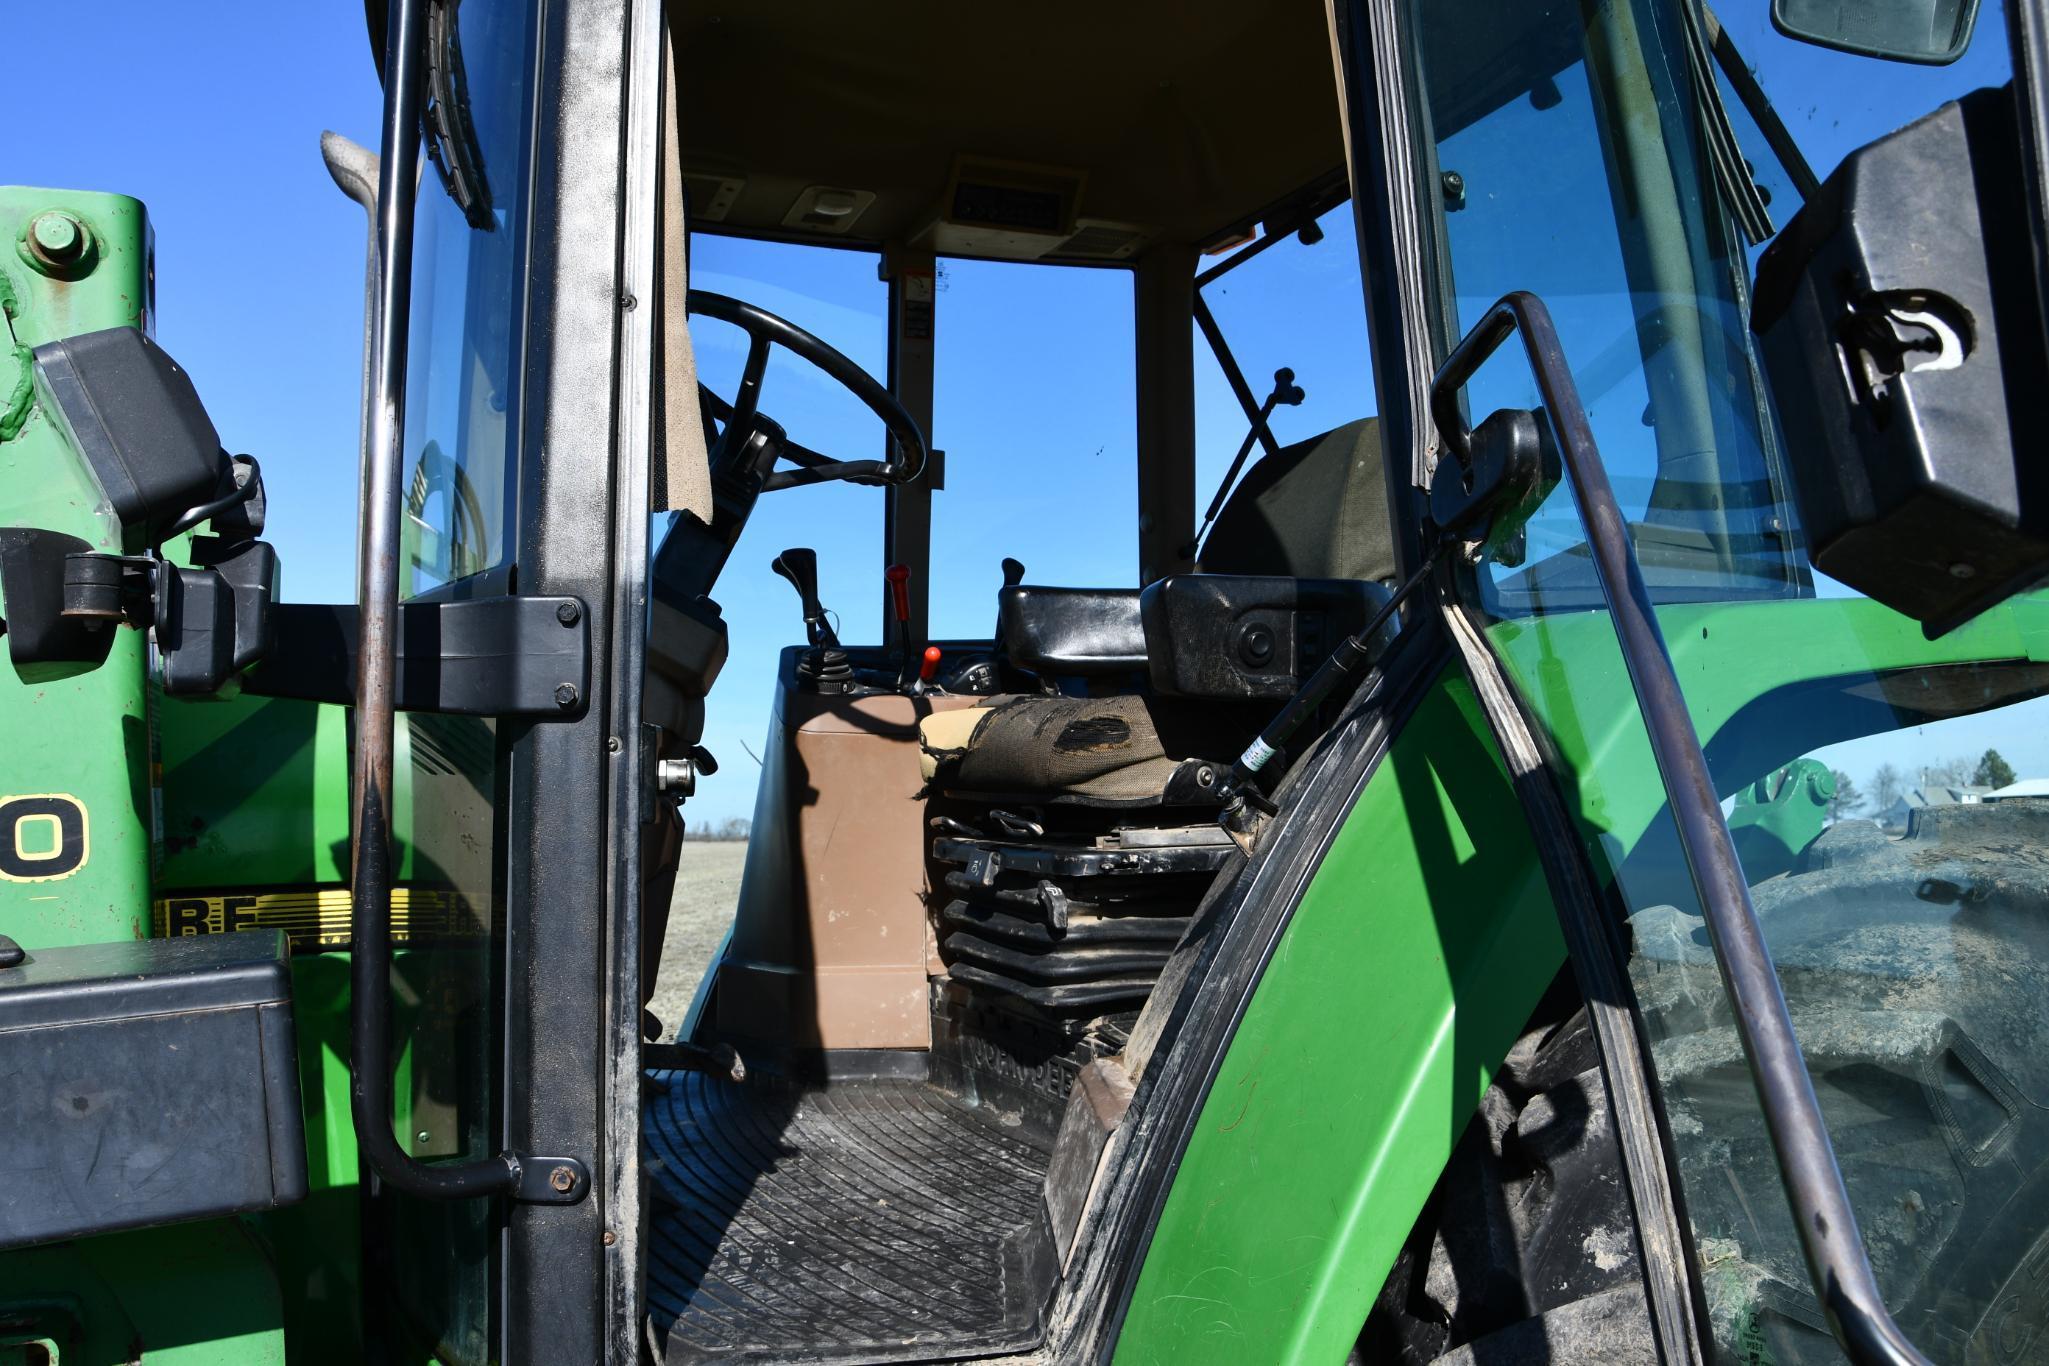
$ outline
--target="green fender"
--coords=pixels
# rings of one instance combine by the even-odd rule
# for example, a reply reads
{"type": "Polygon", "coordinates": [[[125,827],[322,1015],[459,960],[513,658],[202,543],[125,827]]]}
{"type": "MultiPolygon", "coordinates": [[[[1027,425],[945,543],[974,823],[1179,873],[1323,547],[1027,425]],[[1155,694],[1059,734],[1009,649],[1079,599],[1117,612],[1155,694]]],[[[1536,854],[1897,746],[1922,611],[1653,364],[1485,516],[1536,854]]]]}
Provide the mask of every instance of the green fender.
{"type": "Polygon", "coordinates": [[[1564,959],[1563,943],[1527,826],[1476,700],[1462,678],[1439,679],[1369,779],[1283,934],[1206,1100],[1153,1237],[1115,1354],[1119,1363],[1343,1361],[1394,1258],[1499,1063],[1564,959]]]}

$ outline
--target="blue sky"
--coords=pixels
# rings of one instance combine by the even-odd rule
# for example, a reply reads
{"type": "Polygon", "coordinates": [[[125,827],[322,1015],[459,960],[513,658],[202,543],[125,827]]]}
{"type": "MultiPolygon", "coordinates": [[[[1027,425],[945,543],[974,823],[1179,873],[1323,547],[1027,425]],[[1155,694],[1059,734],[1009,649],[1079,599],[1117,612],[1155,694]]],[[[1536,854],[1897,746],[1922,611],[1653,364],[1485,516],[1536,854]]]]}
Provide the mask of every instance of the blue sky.
{"type": "Polygon", "coordinates": [[[319,157],[319,134],[330,127],[375,149],[382,104],[360,5],[334,0],[316,4],[213,0],[202,6],[123,2],[8,7],[9,93],[19,114],[1,172],[12,183],[127,193],[148,205],[157,238],[158,341],[189,370],[227,446],[261,458],[270,495],[268,539],[280,547],[286,596],[301,601],[352,601],[365,219],[334,187],[319,157]]]}
{"type": "MultiPolygon", "coordinates": [[[[222,0],[204,10],[124,0],[96,5],[89,59],[18,62],[11,76],[18,109],[44,111],[9,142],[10,182],[130,193],[148,204],[157,239],[159,341],[189,369],[228,447],[260,456],[270,496],[268,539],[280,548],[286,597],[303,602],[353,600],[364,227],[362,212],[335,189],[318,155],[320,131],[333,128],[375,149],[382,103],[359,6],[345,2],[281,5],[222,0]]],[[[933,613],[936,632],[987,636],[1004,555],[1020,557],[1040,582],[1133,585],[1137,575],[1131,276],[1124,270],[1052,270],[950,261],[939,300],[939,404],[932,437],[949,455],[949,486],[935,502],[933,613]]],[[[777,651],[802,637],[794,593],[766,565],[786,545],[819,549],[824,593],[850,640],[877,640],[882,624],[880,491],[837,484],[765,497],[717,591],[732,629],[732,657],[709,702],[707,742],[723,763],[685,813],[700,824],[750,812],[777,651]]],[[[1284,250],[1307,263],[1287,288],[1295,331],[1221,293],[1213,300],[1262,396],[1277,365],[1294,365],[1311,400],[1275,421],[1284,441],[1367,412],[1370,383],[1348,208],[1339,209],[1315,251],[1288,244],[1239,274],[1279,282],[1284,250]]],[[[786,313],[880,375],[885,371],[884,294],[872,255],[703,239],[694,282],[786,313]]],[[[763,406],[808,445],[862,459],[880,449],[881,426],[824,376],[778,353],[763,406]]],[[[1199,497],[1204,502],[1244,432],[1244,420],[1206,355],[1201,358],[1199,497]]],[[[8,17],[14,51],[83,54],[76,7],[30,7],[8,17]]],[[[703,324],[699,343],[706,374],[728,391],[738,358],[719,324],[703,324]]]]}
{"type": "MultiPolygon", "coordinates": [[[[288,598],[308,602],[352,599],[363,250],[363,215],[334,189],[317,153],[323,127],[375,146],[380,100],[359,6],[345,0],[285,5],[223,0],[195,9],[122,0],[93,6],[89,36],[80,34],[80,6],[20,7],[8,17],[12,51],[61,55],[16,63],[9,73],[19,120],[4,175],[18,183],[123,191],[147,202],[157,232],[159,341],[191,371],[228,445],[263,459],[288,598]]],[[[987,635],[1003,556],[1023,559],[1035,581],[1110,585],[1136,582],[1131,285],[1127,272],[949,262],[941,284],[935,445],[948,452],[948,487],[935,498],[933,616],[939,634],[987,635]]],[[[782,547],[808,544],[820,551],[824,595],[851,640],[876,640],[881,626],[881,493],[830,485],[767,496],[717,592],[732,628],[732,658],[710,701],[708,742],[724,763],[686,812],[696,822],[749,814],[772,681],[776,651],[801,637],[795,595],[765,567],[782,547]]],[[[1211,301],[1254,388],[1263,396],[1278,365],[1294,367],[1310,401],[1275,420],[1284,442],[1371,411],[1370,374],[1347,206],[1328,217],[1321,247],[1284,244],[1212,288],[1211,301]]],[[[1952,69],[1883,65],[1788,42],[1770,32],[1764,0],[1723,0],[1721,14],[1822,175],[1850,148],[1961,89],[2001,79],[2003,17],[1987,2],[1974,49],[1952,69]]],[[[696,284],[751,299],[812,329],[879,375],[884,371],[883,294],[872,255],[702,239],[695,258],[696,284]]],[[[854,459],[878,453],[881,427],[821,374],[779,356],[763,405],[806,444],[854,459]]],[[[1198,504],[1205,502],[1243,433],[1243,419],[1198,343],[1198,504]]],[[[1949,724],[1956,733],[1893,741],[1941,757],[2014,732],[1998,715],[1949,724]]],[[[700,327],[700,358],[713,384],[729,389],[739,354],[717,324],[700,327]]],[[[2008,755],[2023,772],[2049,772],[2049,742],[2015,737],[2008,755]]],[[[1845,754],[1853,773],[1877,760],[1845,754]]]]}

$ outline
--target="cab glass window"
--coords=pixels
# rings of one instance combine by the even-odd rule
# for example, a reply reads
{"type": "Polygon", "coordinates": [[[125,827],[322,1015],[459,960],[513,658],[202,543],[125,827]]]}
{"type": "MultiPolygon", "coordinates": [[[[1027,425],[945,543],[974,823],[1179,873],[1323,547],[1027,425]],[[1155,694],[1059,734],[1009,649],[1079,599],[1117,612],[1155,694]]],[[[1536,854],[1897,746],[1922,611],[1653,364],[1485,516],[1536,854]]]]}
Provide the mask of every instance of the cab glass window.
{"type": "Polygon", "coordinates": [[[443,121],[470,134],[430,140],[415,212],[404,444],[401,592],[408,597],[510,565],[515,528],[526,244],[530,167],[531,86],[534,57],[530,14],[524,5],[471,3],[455,9],[447,40],[432,46],[436,67],[459,71],[463,117],[443,121]]]}
{"type": "MultiPolygon", "coordinates": [[[[429,143],[417,197],[402,458],[400,591],[403,596],[509,590],[515,550],[535,53],[532,6],[507,0],[466,0],[431,45],[430,61],[439,72],[458,73],[462,116],[436,121],[470,135],[429,143]]],[[[507,746],[493,718],[400,713],[394,825],[399,885],[394,887],[393,1035],[397,1133],[410,1154],[423,1161],[478,1160],[501,1148],[498,1012],[502,1004],[507,746]]],[[[392,1253],[388,1288],[398,1316],[447,1363],[481,1363],[491,1359],[496,1216],[487,1202],[435,1202],[388,1195],[392,1253]]]]}
{"type": "MultiPolygon", "coordinates": [[[[1298,403],[1277,406],[1267,419],[1277,443],[1286,446],[1373,414],[1376,408],[1369,341],[1352,204],[1348,200],[1326,211],[1305,229],[1258,237],[1228,255],[1204,259],[1198,287],[1226,349],[1238,367],[1255,401],[1262,404],[1273,389],[1277,370],[1290,369],[1303,396],[1298,403]]],[[[1196,340],[1199,444],[1197,462],[1199,499],[1206,499],[1224,474],[1250,423],[1224,374],[1222,357],[1199,332],[1196,340]]]]}
{"type": "MultiPolygon", "coordinates": [[[[1780,447],[1785,438],[1749,330],[1752,279],[1760,249],[1786,227],[1812,178],[1776,156],[1761,119],[1782,122],[1813,177],[1826,177],[1848,153],[1968,91],[2008,79],[2002,17],[1985,5],[1970,50],[1949,67],[1923,68],[1811,48],[1776,32],[1765,0],[1731,0],[1712,16],[1683,0],[1605,0],[1573,6],[1486,0],[1414,3],[1432,161],[1417,188],[1435,226],[1437,283],[1448,327],[1463,332],[1502,292],[1527,289],[1547,303],[1624,515],[1729,826],[1885,1304],[1919,1348],[1940,1363],[2024,1358],[2041,1345],[2033,1311],[2049,1218],[2040,1033],[2049,948],[2040,930],[2049,885],[2049,755],[2038,743],[2049,680],[2040,662],[2041,600],[2015,600],[1932,642],[1917,623],[1822,578],[1809,567],[1780,447]],[[1755,78],[1764,96],[1747,104],[1731,72],[1755,78]]],[[[1491,644],[1546,734],[1593,859],[1626,910],[1629,970],[1662,1093],[1719,1359],[1797,1363],[1841,1360],[1807,1271],[1692,879],[1569,489],[1561,483],[1516,542],[1478,565],[1471,587],[1491,644]]],[[[1497,353],[1465,396],[1472,417],[1537,403],[1527,361],[1513,342],[1497,353]]]]}

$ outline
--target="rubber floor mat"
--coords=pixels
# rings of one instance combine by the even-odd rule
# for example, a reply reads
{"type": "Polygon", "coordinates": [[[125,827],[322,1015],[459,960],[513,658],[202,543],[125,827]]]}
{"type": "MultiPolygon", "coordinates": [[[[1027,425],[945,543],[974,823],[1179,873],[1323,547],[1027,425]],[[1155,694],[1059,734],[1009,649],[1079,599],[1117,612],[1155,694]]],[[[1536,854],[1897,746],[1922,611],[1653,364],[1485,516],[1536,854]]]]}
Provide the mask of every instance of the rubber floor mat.
{"type": "Polygon", "coordinates": [[[889,1079],[839,1081],[801,1089],[766,1079],[734,1084],[691,1072],[660,1075],[667,1091],[646,1101],[642,1128],[651,1181],[648,1295],[650,1318],[667,1363],[718,1361],[832,1362],[942,1360],[1027,1349],[1040,1339],[1040,1314],[1054,1275],[1041,1198],[1051,1136],[1032,1132],[1013,1116],[965,1102],[924,1082],[889,1079]]]}

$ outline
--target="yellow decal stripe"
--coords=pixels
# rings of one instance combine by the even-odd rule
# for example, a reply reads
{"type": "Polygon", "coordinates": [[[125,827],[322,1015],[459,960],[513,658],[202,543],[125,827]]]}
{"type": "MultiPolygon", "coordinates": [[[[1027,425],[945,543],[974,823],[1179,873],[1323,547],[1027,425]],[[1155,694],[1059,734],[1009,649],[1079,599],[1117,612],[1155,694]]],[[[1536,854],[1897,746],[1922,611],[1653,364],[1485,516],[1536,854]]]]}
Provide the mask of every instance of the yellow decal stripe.
{"type": "MultiPolygon", "coordinates": [[[[351,944],[351,896],[345,886],[270,892],[182,892],[165,895],[153,904],[153,934],[164,939],[254,929],[285,931],[294,952],[345,949],[351,944]]],[[[393,942],[475,939],[488,938],[489,914],[462,893],[449,889],[393,888],[391,912],[393,942]]]]}

